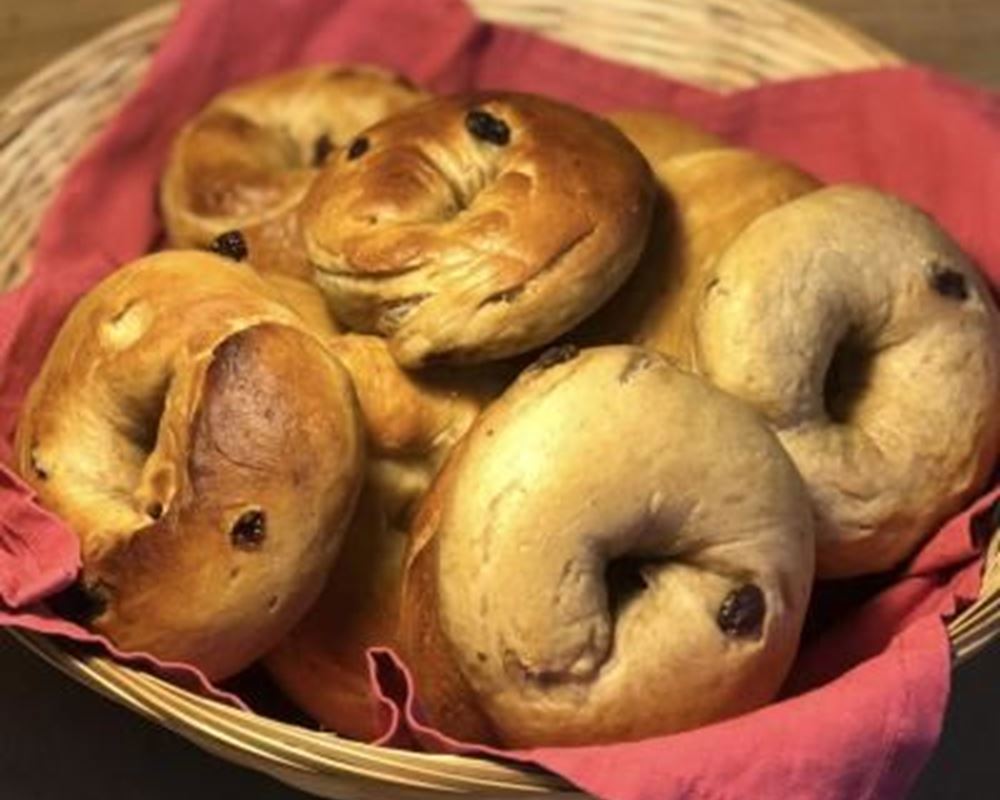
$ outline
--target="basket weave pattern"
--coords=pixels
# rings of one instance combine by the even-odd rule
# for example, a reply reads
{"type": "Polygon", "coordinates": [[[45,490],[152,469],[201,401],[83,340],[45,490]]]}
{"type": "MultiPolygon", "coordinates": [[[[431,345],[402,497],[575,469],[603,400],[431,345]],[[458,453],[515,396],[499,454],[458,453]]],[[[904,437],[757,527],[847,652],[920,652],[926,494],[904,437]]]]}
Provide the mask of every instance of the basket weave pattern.
{"type": "MultiPolygon", "coordinates": [[[[774,80],[899,64],[898,55],[832,20],[782,0],[516,0],[470,0],[476,12],[485,19],[532,29],[555,41],[710,89],[733,90],[774,80]]],[[[543,793],[550,797],[582,797],[555,777],[475,759],[414,753],[372,747],[255,716],[209,701],[154,677],[103,658],[82,655],[38,635],[17,634],[22,642],[68,675],[227,760],[265,772],[289,784],[323,797],[371,797],[426,798],[461,792],[481,798],[543,793]]],[[[11,288],[25,277],[42,211],[75,155],[114,113],[137,82],[177,9],[168,3],[136,17],[98,37],[25,82],[0,103],[0,248],[0,288],[11,288]]],[[[1000,632],[1000,570],[993,541],[981,598],[948,626],[956,664],[972,656],[1000,632]]]]}

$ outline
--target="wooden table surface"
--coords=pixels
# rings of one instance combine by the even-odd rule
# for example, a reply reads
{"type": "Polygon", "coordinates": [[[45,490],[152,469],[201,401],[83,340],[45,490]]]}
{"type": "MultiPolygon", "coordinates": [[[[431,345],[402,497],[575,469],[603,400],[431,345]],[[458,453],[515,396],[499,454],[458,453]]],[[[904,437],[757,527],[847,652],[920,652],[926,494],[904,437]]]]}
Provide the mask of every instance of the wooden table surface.
{"type": "MultiPolygon", "coordinates": [[[[0,796],[14,800],[133,800],[175,800],[182,797],[239,797],[245,800],[297,800],[304,797],[265,778],[221,762],[191,747],[174,735],[107,702],[54,672],[8,639],[0,635],[0,796]]],[[[912,60],[928,63],[984,85],[1000,88],[1000,0],[805,0],[805,4],[838,16],[912,60]]],[[[993,800],[1000,785],[1000,760],[993,756],[1000,734],[1000,648],[998,644],[958,672],[941,746],[914,792],[914,800],[993,800]]],[[[155,4],[157,0],[0,0],[0,95],[62,52],[128,15],[155,4]]]]}

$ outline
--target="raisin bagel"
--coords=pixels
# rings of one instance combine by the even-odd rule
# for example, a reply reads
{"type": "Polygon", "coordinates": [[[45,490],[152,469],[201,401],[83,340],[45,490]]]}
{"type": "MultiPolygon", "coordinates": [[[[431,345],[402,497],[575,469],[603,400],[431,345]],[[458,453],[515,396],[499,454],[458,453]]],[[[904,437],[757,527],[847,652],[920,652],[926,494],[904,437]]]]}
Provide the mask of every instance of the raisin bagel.
{"type": "Polygon", "coordinates": [[[649,350],[624,346],[579,351],[565,348],[549,351],[477,419],[434,483],[418,514],[403,587],[401,637],[429,722],[455,737],[520,747],[625,741],[687,729],[753,709],[773,699],[795,654],[812,582],[814,550],[810,502],[797,472],[766,423],[751,409],[649,350]]]}
{"type": "Polygon", "coordinates": [[[696,322],[699,370],[723,389],[755,405],[775,427],[809,487],[818,515],[818,569],[823,576],[845,576],[888,569],[903,560],[929,532],[978,490],[996,461],[1000,418],[1000,319],[988,285],[955,243],[928,216],[898,200],[866,188],[838,185],[809,194],[760,217],[734,241],[717,263],[696,322]]]}
{"type": "Polygon", "coordinates": [[[194,665],[216,680],[235,673],[269,649],[301,618],[320,592],[352,514],[363,476],[364,444],[356,398],[345,370],[309,325],[280,302],[267,283],[245,267],[201,251],[172,251],[144,258],[119,269],[84,297],[67,318],[26,401],[17,429],[16,454],[19,470],[45,504],[68,522],[81,538],[82,572],[77,588],[57,604],[124,648],[194,665]]]}
{"type": "MultiPolygon", "coordinates": [[[[243,84],[217,96],[179,133],[173,144],[161,186],[161,207],[170,243],[177,247],[206,247],[222,233],[279,219],[299,203],[324,161],[349,146],[356,133],[381,119],[425,99],[427,95],[398,76],[375,67],[326,65],[297,69],[243,84]]],[[[273,233],[280,240],[288,235],[281,221],[273,233]]]]}
{"type": "Polygon", "coordinates": [[[492,92],[437,99],[397,115],[365,131],[354,146],[331,159],[303,202],[300,218],[307,254],[338,318],[351,329],[386,336],[395,359],[409,369],[432,362],[471,363],[498,359],[538,348],[567,331],[607,299],[633,269],[646,239],[654,186],[645,159],[613,125],[584,112],[537,96],[492,92]]]}

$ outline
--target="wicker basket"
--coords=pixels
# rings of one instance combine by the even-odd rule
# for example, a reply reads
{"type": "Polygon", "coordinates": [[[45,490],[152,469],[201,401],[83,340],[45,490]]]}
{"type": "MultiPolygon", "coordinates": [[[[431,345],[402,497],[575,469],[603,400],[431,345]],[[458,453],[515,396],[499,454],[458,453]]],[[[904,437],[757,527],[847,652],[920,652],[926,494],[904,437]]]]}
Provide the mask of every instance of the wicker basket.
{"type": "MultiPolygon", "coordinates": [[[[531,29],[590,52],[716,90],[736,89],[778,79],[876,67],[900,62],[898,56],[839,23],[781,0],[518,0],[472,0],[481,17],[531,29]]],[[[431,755],[376,748],[252,715],[203,698],[151,676],[101,657],[87,656],[41,636],[16,634],[28,647],[73,678],[187,738],[204,749],[319,796],[343,798],[428,798],[456,792],[496,798],[528,793],[573,797],[583,796],[554,776],[471,758],[431,755]]],[[[0,104],[0,206],[5,210],[0,230],[0,287],[10,287],[24,276],[41,212],[73,157],[106,121],[137,82],[177,8],[167,4],[136,17],[69,54],[22,85],[0,104]]],[[[989,552],[982,597],[948,627],[956,665],[974,655],[1000,631],[1000,572],[995,541],[989,552]]]]}

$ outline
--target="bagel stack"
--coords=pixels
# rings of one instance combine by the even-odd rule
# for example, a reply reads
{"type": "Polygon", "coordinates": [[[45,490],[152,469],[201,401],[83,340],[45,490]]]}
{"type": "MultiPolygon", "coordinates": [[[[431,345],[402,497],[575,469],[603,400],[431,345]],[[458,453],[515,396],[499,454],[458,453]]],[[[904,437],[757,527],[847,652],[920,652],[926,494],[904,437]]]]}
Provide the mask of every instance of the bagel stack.
{"type": "Polygon", "coordinates": [[[934,220],[902,202],[861,186],[830,186],[774,157],[737,148],[681,119],[646,111],[620,111],[602,119],[552,99],[498,90],[435,98],[388,71],[346,65],[300,69],[236,87],[209,102],[173,143],[159,193],[166,230],[173,249],[124,266],[84,297],[68,318],[24,406],[17,434],[18,468],[47,504],[80,534],[84,566],[77,586],[53,604],[121,646],[196,665],[217,680],[260,659],[283,692],[325,728],[363,741],[379,737],[366,653],[391,646],[410,667],[427,721],[453,738],[496,746],[529,747],[628,741],[690,729],[759,708],[774,699],[795,657],[814,580],[894,569],[985,485],[1000,448],[1000,318],[987,281],[934,220]]]}

